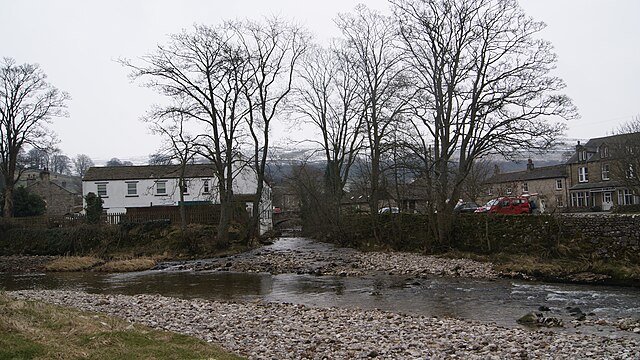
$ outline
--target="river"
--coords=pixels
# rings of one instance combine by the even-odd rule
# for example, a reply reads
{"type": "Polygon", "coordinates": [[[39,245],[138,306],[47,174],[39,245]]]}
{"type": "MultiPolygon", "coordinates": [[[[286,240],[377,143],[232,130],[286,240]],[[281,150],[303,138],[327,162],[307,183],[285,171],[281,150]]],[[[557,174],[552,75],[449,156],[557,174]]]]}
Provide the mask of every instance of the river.
{"type": "MultiPolygon", "coordinates": [[[[86,272],[80,273],[0,273],[0,288],[7,290],[44,289],[80,290],[92,293],[126,294],[130,295],[147,293],[184,298],[198,298],[227,301],[260,301],[293,303],[324,307],[345,307],[374,308],[396,312],[492,322],[505,327],[519,327],[515,320],[531,311],[537,311],[541,306],[549,308],[544,315],[561,318],[566,326],[553,331],[592,333],[608,336],[622,336],[640,338],[639,334],[589,322],[576,326],[571,321],[575,318],[568,312],[568,307],[578,307],[587,314],[587,319],[605,319],[613,321],[619,318],[637,318],[640,314],[640,288],[559,284],[506,280],[485,280],[441,277],[415,278],[377,274],[361,277],[319,276],[303,274],[236,273],[232,272],[178,270],[186,267],[181,262],[180,266],[169,264],[161,270],[114,274],[86,272]]],[[[304,238],[286,238],[259,251],[294,251],[302,256],[312,253],[329,253],[337,250],[331,245],[313,242],[304,238]]]]}

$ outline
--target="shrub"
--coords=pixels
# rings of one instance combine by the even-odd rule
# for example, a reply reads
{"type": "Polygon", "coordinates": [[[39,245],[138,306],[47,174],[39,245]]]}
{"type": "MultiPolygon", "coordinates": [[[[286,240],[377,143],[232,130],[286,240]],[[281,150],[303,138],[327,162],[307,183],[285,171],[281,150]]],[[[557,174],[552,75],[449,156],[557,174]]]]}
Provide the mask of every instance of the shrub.
{"type": "Polygon", "coordinates": [[[86,208],[87,222],[91,224],[96,224],[100,222],[100,218],[103,212],[102,203],[103,205],[103,200],[94,193],[90,192],[85,196],[86,208]]]}

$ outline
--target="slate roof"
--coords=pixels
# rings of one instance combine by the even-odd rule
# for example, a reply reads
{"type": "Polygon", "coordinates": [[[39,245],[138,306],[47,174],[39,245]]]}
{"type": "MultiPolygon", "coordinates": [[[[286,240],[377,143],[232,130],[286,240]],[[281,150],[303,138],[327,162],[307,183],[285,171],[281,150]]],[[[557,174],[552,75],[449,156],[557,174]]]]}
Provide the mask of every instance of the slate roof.
{"type": "Polygon", "coordinates": [[[541,179],[546,179],[567,177],[567,172],[566,165],[560,164],[561,165],[546,166],[523,171],[504,173],[496,174],[485,182],[490,183],[503,183],[521,181],[527,181],[541,179]]]}
{"type": "MultiPolygon", "coordinates": [[[[180,165],[147,165],[145,166],[124,166],[102,167],[92,167],[88,169],[82,181],[130,180],[180,178],[180,165]]],[[[188,164],[185,169],[185,178],[207,178],[215,176],[215,167],[211,164],[188,164]]]]}
{"type": "Polygon", "coordinates": [[[622,185],[624,184],[620,181],[604,181],[600,182],[595,182],[579,183],[571,187],[569,190],[585,190],[589,189],[608,188],[614,188],[622,185]]]}
{"type": "MultiPolygon", "coordinates": [[[[640,132],[635,132],[637,133],[621,134],[591,139],[586,143],[581,146],[589,153],[588,161],[597,161],[601,159],[600,152],[598,151],[601,145],[605,144],[610,145],[618,145],[622,144],[637,145],[640,141],[640,132]]],[[[577,150],[567,162],[567,164],[574,164],[580,162],[577,150]]]]}

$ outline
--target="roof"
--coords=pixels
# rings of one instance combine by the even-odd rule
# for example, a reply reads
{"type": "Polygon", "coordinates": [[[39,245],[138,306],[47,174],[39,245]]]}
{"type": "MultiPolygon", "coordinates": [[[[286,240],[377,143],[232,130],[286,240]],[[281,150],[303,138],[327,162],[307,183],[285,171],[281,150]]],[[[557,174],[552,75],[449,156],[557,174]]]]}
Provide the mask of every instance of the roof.
{"type": "MultiPolygon", "coordinates": [[[[640,140],[640,132],[633,133],[613,135],[591,139],[583,145],[578,145],[591,154],[589,161],[601,160],[599,149],[603,144],[614,145],[637,144],[640,140]]],[[[577,150],[567,162],[569,164],[580,163],[577,150]]]]}
{"type": "MultiPolygon", "coordinates": [[[[144,166],[124,166],[102,167],[92,167],[88,169],[82,181],[124,180],[143,179],[159,179],[180,178],[180,165],[148,165],[144,166]]],[[[213,164],[188,164],[185,168],[185,178],[205,178],[215,176],[216,171],[213,164]]]]}
{"type": "Polygon", "coordinates": [[[562,164],[557,165],[535,168],[531,170],[496,174],[485,182],[490,183],[501,183],[521,181],[527,181],[541,179],[547,179],[567,177],[567,172],[566,165],[562,164]]]}
{"type": "Polygon", "coordinates": [[[623,184],[619,181],[603,181],[601,182],[593,182],[579,183],[571,187],[569,190],[579,190],[600,189],[612,189],[621,185],[623,184]]]}
{"type": "MultiPolygon", "coordinates": [[[[54,186],[62,191],[71,195],[79,195],[79,192],[75,192],[62,186],[59,184],[53,181],[49,180],[48,182],[49,186],[54,186]]],[[[47,186],[45,182],[46,181],[40,181],[30,184],[28,184],[26,188],[29,189],[40,188],[43,186],[47,186]]]]}

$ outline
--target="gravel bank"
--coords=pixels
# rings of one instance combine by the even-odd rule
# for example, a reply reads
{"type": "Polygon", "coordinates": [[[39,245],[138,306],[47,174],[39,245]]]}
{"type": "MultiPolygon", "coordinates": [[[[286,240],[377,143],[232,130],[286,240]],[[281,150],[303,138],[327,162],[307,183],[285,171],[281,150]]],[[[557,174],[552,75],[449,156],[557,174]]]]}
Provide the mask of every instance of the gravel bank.
{"type": "MultiPolygon", "coordinates": [[[[442,258],[412,253],[394,252],[362,252],[348,248],[337,248],[329,244],[313,245],[313,241],[306,240],[303,245],[294,249],[273,247],[269,246],[247,253],[219,259],[211,259],[204,261],[189,262],[175,266],[180,270],[208,270],[246,272],[264,272],[275,274],[289,273],[323,275],[344,276],[366,276],[378,273],[386,273],[390,275],[404,275],[413,277],[442,276],[492,279],[497,278],[499,274],[493,270],[493,264],[479,262],[467,259],[456,259],[442,258]]],[[[288,241],[281,239],[277,241],[288,241]]]]}
{"type": "Polygon", "coordinates": [[[153,327],[191,335],[220,344],[225,348],[253,359],[348,359],[369,358],[392,359],[439,359],[443,358],[478,359],[575,359],[579,358],[600,359],[640,359],[640,344],[637,340],[622,338],[615,339],[590,335],[569,335],[550,332],[503,328],[478,322],[405,315],[375,310],[361,310],[330,308],[314,308],[300,305],[265,303],[231,303],[197,300],[183,300],[153,295],[126,296],[122,295],[97,295],[78,292],[25,290],[8,293],[18,299],[36,300],[110,314],[153,327]]]}

